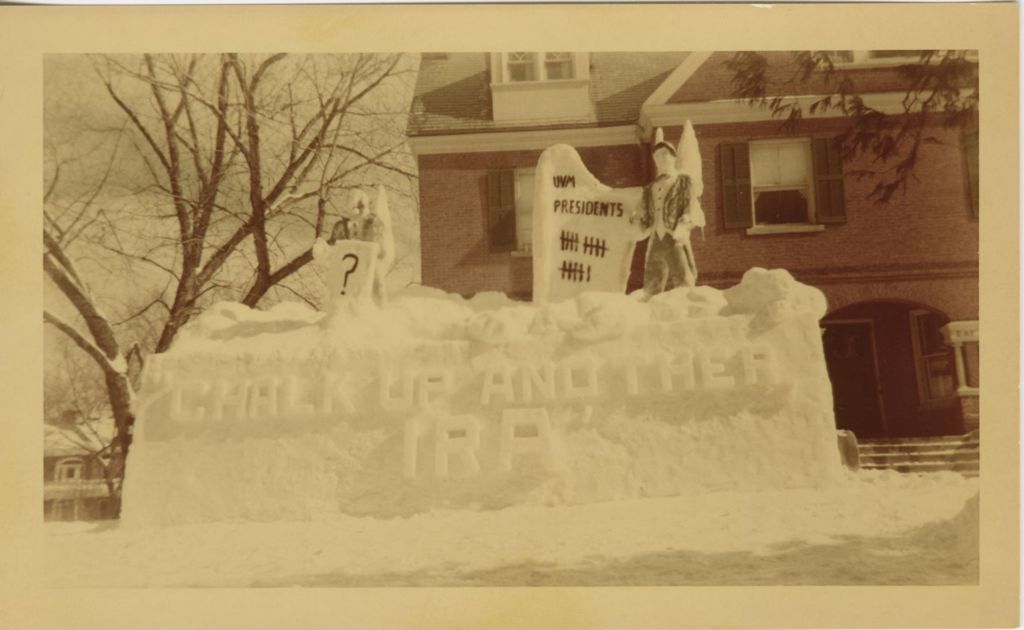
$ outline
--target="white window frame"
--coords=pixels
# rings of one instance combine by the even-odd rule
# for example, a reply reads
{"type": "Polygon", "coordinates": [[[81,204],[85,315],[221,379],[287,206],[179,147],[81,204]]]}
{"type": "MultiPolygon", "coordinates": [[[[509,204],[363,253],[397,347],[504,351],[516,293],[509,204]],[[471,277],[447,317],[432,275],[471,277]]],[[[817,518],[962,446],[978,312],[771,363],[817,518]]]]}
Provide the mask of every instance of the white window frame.
{"type": "Polygon", "coordinates": [[[514,183],[516,231],[516,246],[512,253],[515,256],[532,256],[532,224],[535,208],[531,207],[529,215],[524,217],[524,212],[521,208],[520,199],[526,194],[532,199],[535,193],[536,179],[536,170],[533,166],[528,168],[518,168],[514,170],[514,183]],[[527,191],[523,190],[522,179],[527,176],[534,176],[534,189],[527,191]],[[521,236],[521,230],[524,225],[529,226],[530,238],[525,243],[521,236]]]}
{"type": "Polygon", "coordinates": [[[939,353],[923,354],[922,341],[919,334],[920,327],[917,319],[925,315],[935,315],[930,311],[923,309],[912,309],[909,314],[909,319],[919,402],[922,407],[941,405],[947,403],[955,398],[957,388],[955,366],[950,374],[953,384],[948,395],[943,397],[931,397],[928,392],[928,375],[926,365],[929,358],[939,356],[939,353]]]}
{"type": "Polygon", "coordinates": [[[813,157],[811,138],[796,138],[753,140],[748,142],[749,165],[750,171],[750,193],[751,227],[747,229],[747,234],[752,235],[824,231],[824,225],[817,223],[816,218],[813,157]],[[805,170],[807,178],[806,190],[808,209],[808,218],[806,222],[778,224],[758,224],[756,211],[757,201],[756,195],[760,191],[785,190],[794,190],[793,186],[755,186],[754,152],[756,147],[778,146],[788,144],[799,144],[803,146],[805,159],[805,170]]]}
{"type": "Polygon", "coordinates": [[[61,482],[67,481],[71,482],[75,482],[84,480],[85,464],[81,457],[71,457],[58,460],[55,465],[55,480],[61,482]],[[70,476],[66,473],[70,470],[74,470],[75,474],[70,476]]]}
{"type": "Polygon", "coordinates": [[[535,52],[522,51],[533,56],[532,60],[512,60],[511,55],[519,53],[503,53],[503,58],[502,62],[505,81],[512,83],[526,83],[539,80],[542,76],[538,61],[539,54],[535,52]],[[533,72],[532,79],[517,80],[512,78],[511,65],[522,65],[526,67],[532,67],[533,72]]]}
{"type": "Polygon", "coordinates": [[[569,82],[589,79],[589,53],[576,53],[569,51],[515,51],[519,52],[529,52],[533,54],[534,72],[534,80],[512,80],[509,66],[511,53],[506,52],[497,54],[500,66],[494,74],[495,77],[500,77],[499,83],[526,85],[540,83],[552,83],[569,82]],[[571,72],[572,76],[568,78],[552,79],[547,78],[546,57],[548,52],[561,52],[569,54],[571,72]]]}

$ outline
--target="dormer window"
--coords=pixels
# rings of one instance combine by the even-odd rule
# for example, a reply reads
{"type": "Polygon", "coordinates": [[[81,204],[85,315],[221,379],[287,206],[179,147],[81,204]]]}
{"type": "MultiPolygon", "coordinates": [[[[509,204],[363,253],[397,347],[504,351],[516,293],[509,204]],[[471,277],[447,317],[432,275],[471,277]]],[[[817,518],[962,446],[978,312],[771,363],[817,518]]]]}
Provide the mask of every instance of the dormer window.
{"type": "Polygon", "coordinates": [[[585,79],[589,77],[589,55],[585,53],[559,52],[508,52],[493,55],[492,75],[493,83],[520,83],[540,81],[562,81],[576,79],[585,79]]]}
{"type": "Polygon", "coordinates": [[[523,52],[492,53],[490,66],[493,115],[494,121],[571,120],[585,119],[593,115],[589,86],[589,53],[535,51],[523,52]]]}

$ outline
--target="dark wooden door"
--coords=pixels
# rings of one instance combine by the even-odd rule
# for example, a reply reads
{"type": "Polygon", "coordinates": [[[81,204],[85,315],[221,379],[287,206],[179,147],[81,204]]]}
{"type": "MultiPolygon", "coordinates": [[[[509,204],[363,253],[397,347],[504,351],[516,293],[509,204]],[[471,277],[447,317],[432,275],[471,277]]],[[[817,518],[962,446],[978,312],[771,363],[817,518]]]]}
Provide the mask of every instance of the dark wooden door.
{"type": "Polygon", "coordinates": [[[823,322],[823,341],[828,373],[832,386],[837,428],[852,430],[859,437],[877,437],[885,434],[885,428],[878,376],[873,329],[871,322],[823,322]]]}

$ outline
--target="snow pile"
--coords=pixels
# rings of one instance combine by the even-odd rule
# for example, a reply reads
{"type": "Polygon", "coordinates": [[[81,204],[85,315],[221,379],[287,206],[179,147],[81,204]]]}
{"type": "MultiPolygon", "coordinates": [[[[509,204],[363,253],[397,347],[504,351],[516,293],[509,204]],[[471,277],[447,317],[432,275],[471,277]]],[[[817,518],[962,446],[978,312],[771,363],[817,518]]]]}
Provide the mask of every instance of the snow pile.
{"type": "MultiPolygon", "coordinates": [[[[837,547],[855,541],[862,558],[852,569],[853,574],[869,565],[909,573],[914,584],[927,583],[932,573],[954,561],[948,553],[961,548],[963,557],[977,557],[977,481],[949,473],[919,475],[861,472],[827,489],[774,490],[756,493],[724,492],[568,506],[521,505],[493,511],[436,510],[394,520],[336,515],[314,522],[220,522],[149,528],[99,526],[85,532],[81,523],[47,525],[46,571],[54,586],[79,587],[309,585],[405,585],[418,575],[434,574],[433,585],[459,584],[462,576],[505,567],[535,566],[542,570],[579,567],[607,567],[606,584],[631,584],[614,562],[657,554],[699,552],[699,565],[675,564],[680,573],[699,571],[702,584],[741,583],[755,561],[736,554],[749,553],[770,559],[803,549],[795,574],[779,577],[777,584],[833,584],[837,582],[825,545],[837,547]],[[940,564],[920,565],[918,549],[930,550],[940,564]],[[885,553],[890,564],[879,563],[876,553],[885,553]]],[[[528,585],[532,577],[525,571],[517,584],[528,585]]],[[[872,583],[885,583],[884,572],[872,583]]]]}
{"type": "Polygon", "coordinates": [[[324,316],[296,303],[259,313],[235,304],[217,304],[184,331],[172,350],[149,362],[124,492],[125,523],[160,524],[246,519],[263,521],[321,519],[340,513],[379,516],[410,515],[439,508],[496,509],[520,504],[567,505],[723,491],[830,487],[843,478],[818,325],[826,305],[819,291],[795,282],[787,272],[755,269],[726,292],[706,287],[676,289],[646,303],[615,293],[584,293],[571,300],[539,306],[488,293],[469,300],[420,288],[398,296],[385,309],[355,302],[324,316]]]}

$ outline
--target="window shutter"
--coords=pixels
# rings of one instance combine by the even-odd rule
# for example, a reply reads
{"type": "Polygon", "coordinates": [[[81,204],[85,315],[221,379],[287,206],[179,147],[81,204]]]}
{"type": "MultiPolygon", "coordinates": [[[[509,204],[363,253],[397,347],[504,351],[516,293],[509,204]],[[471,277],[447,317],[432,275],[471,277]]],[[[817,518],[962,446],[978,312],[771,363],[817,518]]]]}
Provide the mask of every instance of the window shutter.
{"type": "Polygon", "coordinates": [[[978,130],[975,128],[964,133],[962,140],[962,147],[966,173],[966,182],[969,202],[970,216],[976,219],[979,215],[979,155],[978,130]]]}
{"type": "Polygon", "coordinates": [[[817,138],[812,141],[816,210],[816,222],[824,224],[846,223],[844,184],[842,170],[842,160],[837,149],[833,145],[831,139],[817,138]]]}
{"type": "Polygon", "coordinates": [[[749,148],[746,143],[722,143],[720,147],[720,166],[721,174],[723,219],[725,228],[748,228],[752,226],[752,205],[751,207],[749,148]]]}
{"type": "Polygon", "coordinates": [[[487,185],[488,203],[488,223],[490,250],[494,252],[511,251],[515,249],[516,237],[514,182],[514,171],[507,170],[489,172],[487,185]]]}

